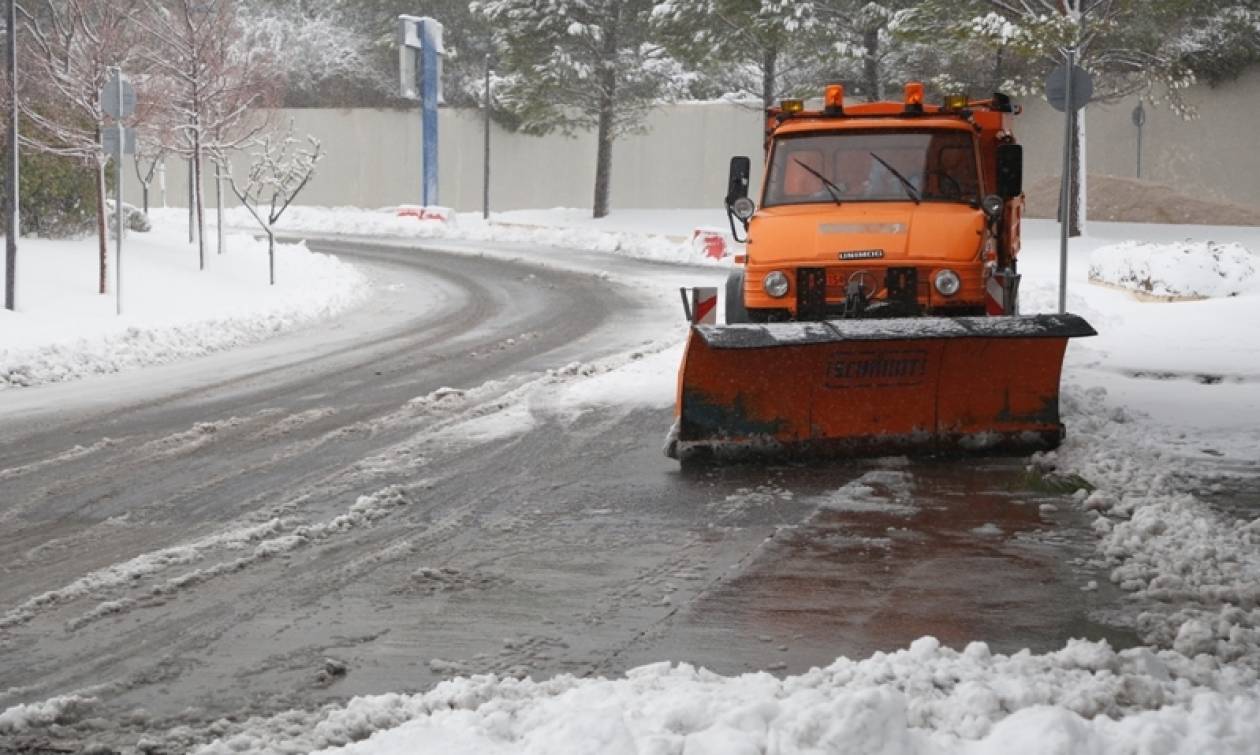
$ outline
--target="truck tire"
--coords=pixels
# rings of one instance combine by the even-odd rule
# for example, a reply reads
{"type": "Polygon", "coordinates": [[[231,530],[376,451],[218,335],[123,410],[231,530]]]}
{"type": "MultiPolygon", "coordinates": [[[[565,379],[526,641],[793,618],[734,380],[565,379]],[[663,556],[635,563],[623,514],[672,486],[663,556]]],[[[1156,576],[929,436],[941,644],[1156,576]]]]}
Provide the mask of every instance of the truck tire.
{"type": "Polygon", "coordinates": [[[730,273],[725,284],[725,318],[727,324],[747,323],[751,321],[749,314],[744,305],[744,270],[735,270],[730,273]]]}

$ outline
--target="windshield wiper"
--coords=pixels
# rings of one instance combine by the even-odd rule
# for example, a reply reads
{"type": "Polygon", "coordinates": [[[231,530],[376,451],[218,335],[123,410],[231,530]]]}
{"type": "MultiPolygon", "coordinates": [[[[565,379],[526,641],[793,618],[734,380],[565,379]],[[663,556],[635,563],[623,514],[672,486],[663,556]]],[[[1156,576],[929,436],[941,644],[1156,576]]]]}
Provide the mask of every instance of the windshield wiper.
{"type": "Polygon", "coordinates": [[[886,161],[871,151],[869,154],[891,173],[896,178],[900,181],[907,194],[917,205],[921,203],[921,197],[918,191],[911,182],[886,161]]]}
{"type": "Polygon", "coordinates": [[[835,184],[818,171],[804,163],[798,158],[792,157],[793,161],[821,181],[837,205],[842,205],[841,195],[843,191],[839,186],[835,184]]]}

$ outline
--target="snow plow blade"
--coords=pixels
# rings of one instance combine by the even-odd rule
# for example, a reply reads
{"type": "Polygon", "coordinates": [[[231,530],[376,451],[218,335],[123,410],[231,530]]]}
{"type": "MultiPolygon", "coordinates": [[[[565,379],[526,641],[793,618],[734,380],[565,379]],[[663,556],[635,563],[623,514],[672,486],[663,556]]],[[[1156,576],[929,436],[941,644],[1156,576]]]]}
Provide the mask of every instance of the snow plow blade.
{"type": "Polygon", "coordinates": [[[858,456],[963,452],[1022,453],[1058,446],[1064,434],[1058,407],[1061,366],[1068,338],[1097,335],[1082,317],[1057,315],[825,321],[692,327],[680,370],[675,424],[665,452],[679,460],[760,456],[858,456]]]}

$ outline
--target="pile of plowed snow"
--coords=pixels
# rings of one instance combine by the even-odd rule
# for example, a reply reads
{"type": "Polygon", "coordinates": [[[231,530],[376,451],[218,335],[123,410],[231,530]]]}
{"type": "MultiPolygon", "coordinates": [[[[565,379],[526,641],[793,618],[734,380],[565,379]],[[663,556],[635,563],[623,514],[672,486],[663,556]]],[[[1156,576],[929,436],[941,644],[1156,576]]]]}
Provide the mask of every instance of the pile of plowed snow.
{"type": "MultiPolygon", "coordinates": [[[[1217,225],[1260,226],[1260,210],[1214,199],[1184,194],[1166,185],[1138,179],[1101,175],[1089,175],[1087,193],[1088,219],[1099,221],[1217,225]]],[[[1026,186],[1026,217],[1052,219],[1057,217],[1060,186],[1060,178],[1056,176],[1039,179],[1026,186]]]]}
{"type": "Polygon", "coordinates": [[[735,753],[862,753],[870,755],[1017,753],[1024,755],[1079,753],[1251,753],[1260,739],[1260,700],[1243,690],[1255,678],[1244,670],[1215,670],[1176,654],[1140,648],[1116,652],[1103,643],[1073,641],[1057,653],[999,655],[978,641],[957,652],[925,637],[904,650],[855,661],[841,658],[830,666],[781,680],[765,672],[726,678],[685,664],[661,663],[640,667],[615,680],[562,676],[541,682],[481,676],[450,680],[424,694],[359,697],[318,714],[289,713],[243,722],[241,729],[197,751],[201,755],[247,752],[308,752],[386,755],[533,753],[676,753],[724,755],[735,753]]]}
{"type": "Polygon", "coordinates": [[[1131,241],[1099,247],[1090,254],[1089,276],[1091,280],[1157,296],[1212,298],[1234,296],[1256,287],[1257,256],[1238,243],[1223,244],[1210,241],[1186,241],[1173,243],[1158,243],[1131,241]]]}

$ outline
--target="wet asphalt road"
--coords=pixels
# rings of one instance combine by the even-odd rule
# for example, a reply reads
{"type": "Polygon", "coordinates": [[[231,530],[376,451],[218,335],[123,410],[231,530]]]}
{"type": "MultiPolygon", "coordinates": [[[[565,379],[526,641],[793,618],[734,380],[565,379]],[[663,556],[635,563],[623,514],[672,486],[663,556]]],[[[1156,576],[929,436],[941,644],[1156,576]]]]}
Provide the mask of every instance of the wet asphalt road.
{"type": "Polygon", "coordinates": [[[928,633],[955,647],[982,638],[996,650],[1050,649],[1075,636],[1133,641],[1105,620],[1118,599],[1091,558],[1087,521],[1059,497],[1029,490],[1019,459],[970,463],[888,460],[819,465],[746,466],[682,471],[660,453],[670,410],[594,411],[575,419],[512,419],[521,396],[550,390],[544,370],[632,351],[647,304],[596,275],[541,270],[525,263],[323,240],[310,245],[368,263],[382,293],[344,321],[216,361],[197,375],[174,371],[162,389],[135,390],[136,381],[30,389],[11,401],[0,439],[0,708],[75,693],[97,698],[90,717],[33,731],[0,733],[0,751],[73,751],[91,742],[125,750],[146,737],[160,749],[180,750],[216,719],[316,706],[367,693],[422,690],[457,673],[612,675],[653,660],[690,661],[726,674],[761,668],[791,674],[836,658],[899,648],[928,633]]]}

